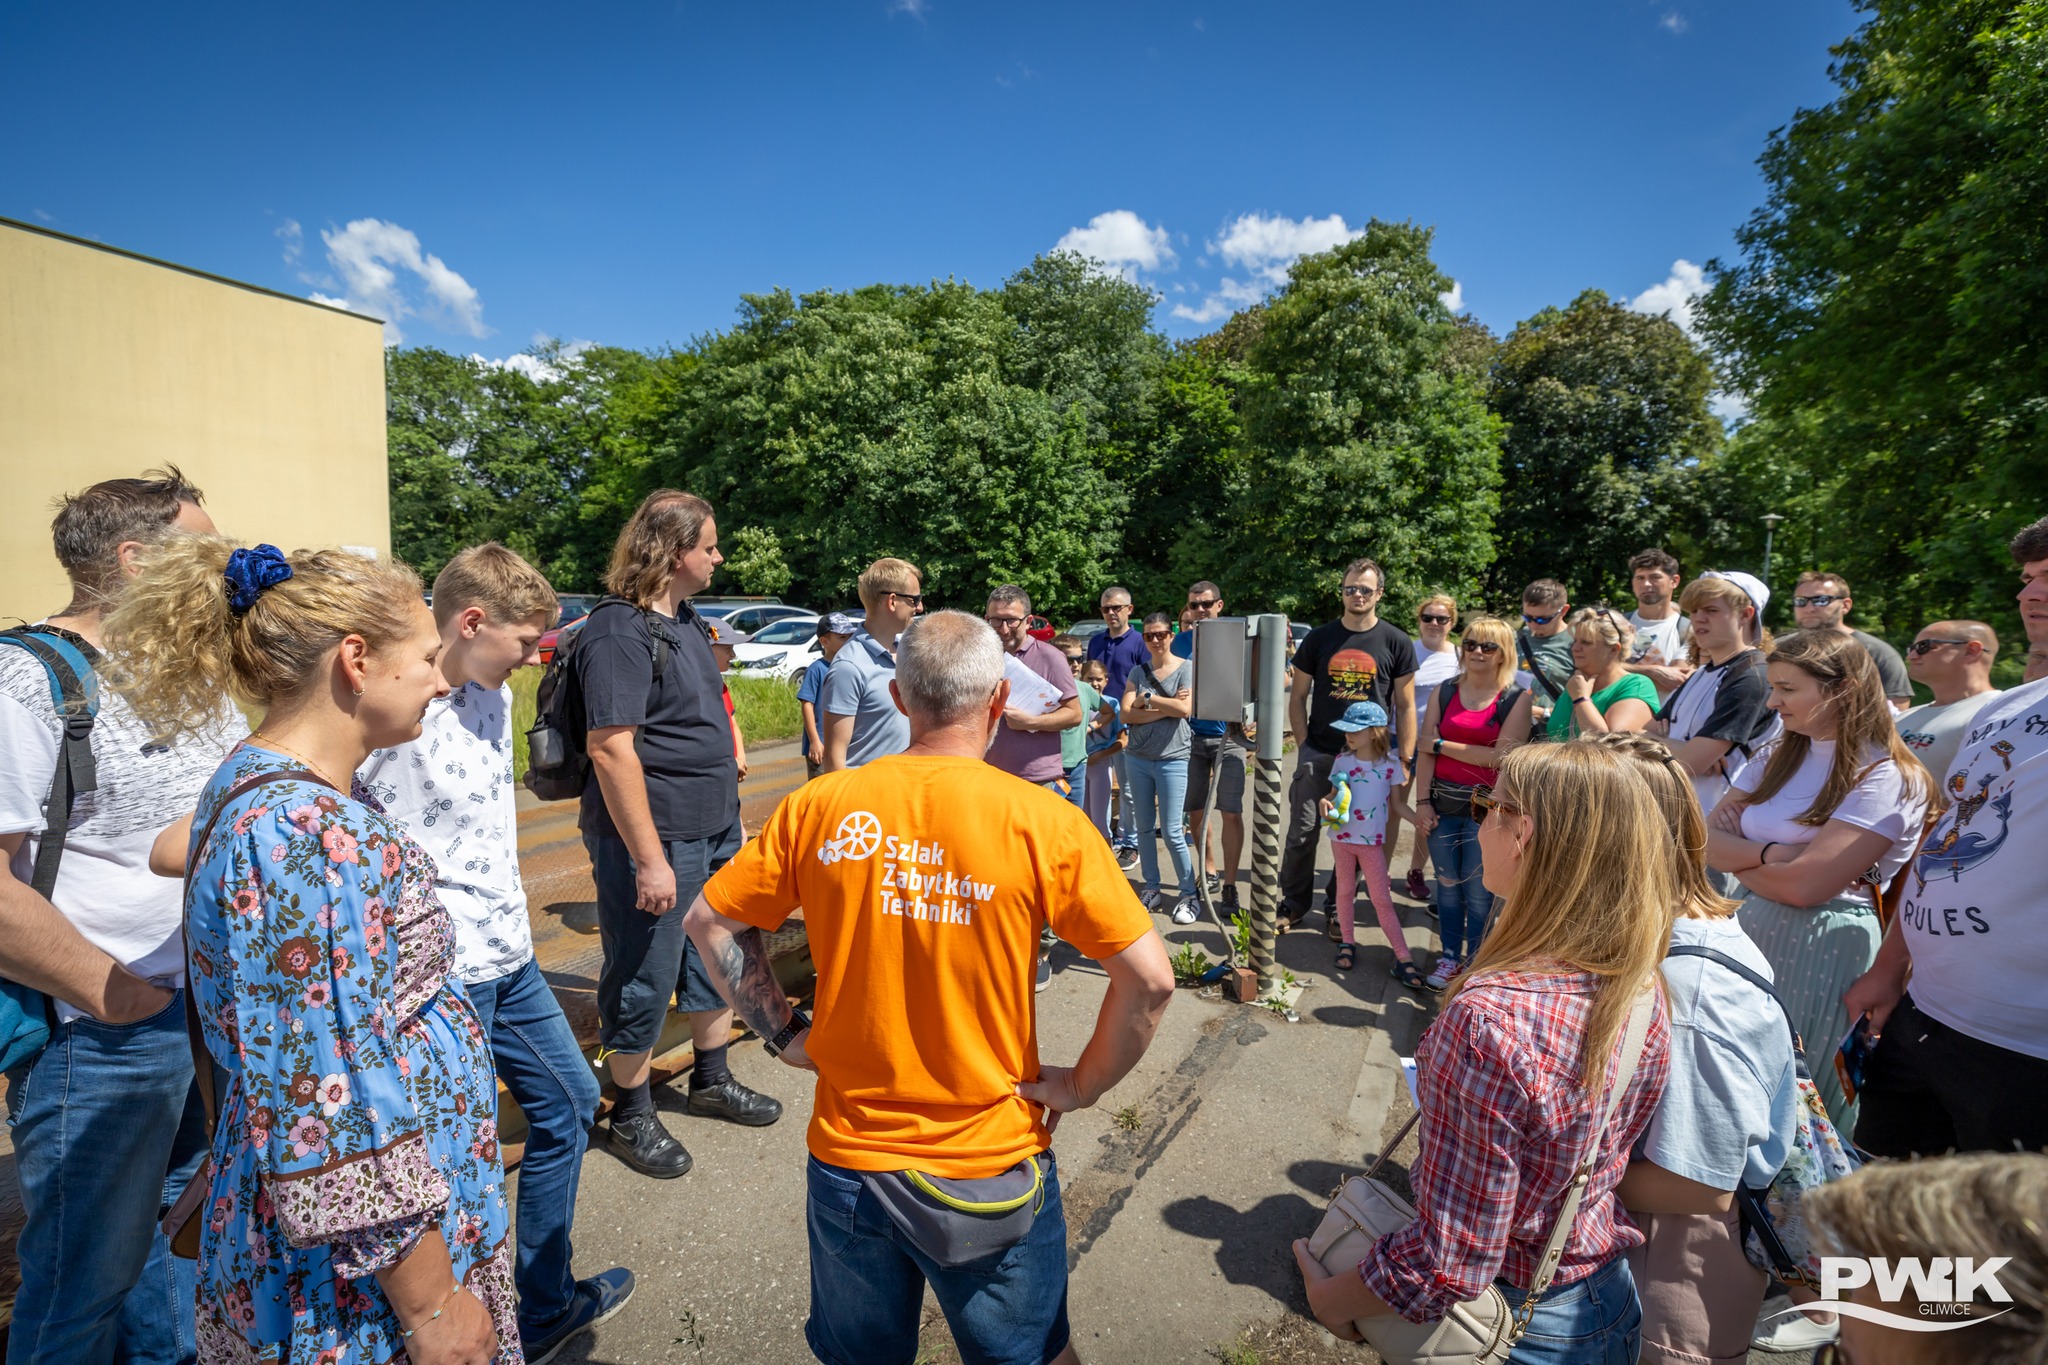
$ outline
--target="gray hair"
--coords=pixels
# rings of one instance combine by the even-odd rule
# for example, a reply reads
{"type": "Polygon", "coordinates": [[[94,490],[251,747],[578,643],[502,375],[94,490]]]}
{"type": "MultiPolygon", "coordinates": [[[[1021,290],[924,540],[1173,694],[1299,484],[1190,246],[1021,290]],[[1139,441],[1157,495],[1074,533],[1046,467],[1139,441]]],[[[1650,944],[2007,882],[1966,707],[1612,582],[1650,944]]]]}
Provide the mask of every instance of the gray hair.
{"type": "Polygon", "coordinates": [[[984,620],[957,610],[940,610],[917,617],[901,635],[896,648],[896,682],[906,712],[928,723],[947,723],[987,704],[1004,674],[1005,654],[999,638],[984,620]]]}
{"type": "Polygon", "coordinates": [[[1113,596],[1120,596],[1126,603],[1135,601],[1129,589],[1120,585],[1113,585],[1104,589],[1098,596],[1098,605],[1113,596]]]}
{"type": "Polygon", "coordinates": [[[1020,585],[1012,583],[998,586],[991,590],[988,597],[988,605],[1011,604],[1018,606],[1027,615],[1031,613],[1032,607],[1029,595],[1020,585]]]}

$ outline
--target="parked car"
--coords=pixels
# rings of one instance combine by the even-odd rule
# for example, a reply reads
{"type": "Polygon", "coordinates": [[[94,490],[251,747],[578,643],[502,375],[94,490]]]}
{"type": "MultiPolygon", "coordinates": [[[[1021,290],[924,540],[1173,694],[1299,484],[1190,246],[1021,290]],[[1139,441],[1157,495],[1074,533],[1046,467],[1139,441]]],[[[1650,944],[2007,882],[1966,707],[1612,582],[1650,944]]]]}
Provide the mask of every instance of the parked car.
{"type": "Polygon", "coordinates": [[[795,615],[773,621],[756,631],[750,641],[735,647],[731,673],[785,679],[799,674],[821,655],[816,641],[821,618],[814,615],[795,615]]]}
{"type": "MultiPolygon", "coordinates": [[[[776,620],[813,615],[804,609],[784,604],[775,599],[744,598],[740,599],[692,599],[692,605],[702,615],[730,621],[736,629],[750,633],[776,620]]],[[[539,645],[541,665],[549,664],[558,646],[569,638],[600,599],[599,594],[559,594],[562,607],[559,626],[542,635],[539,645]]]]}
{"type": "Polygon", "coordinates": [[[800,618],[815,620],[817,615],[802,608],[778,603],[762,603],[709,611],[703,614],[717,616],[733,625],[735,629],[753,634],[778,621],[800,618]]]}
{"type": "Polygon", "coordinates": [[[1065,633],[1073,635],[1085,640],[1094,635],[1102,633],[1107,629],[1107,621],[1099,618],[1085,618],[1074,622],[1068,626],[1065,633]]]}

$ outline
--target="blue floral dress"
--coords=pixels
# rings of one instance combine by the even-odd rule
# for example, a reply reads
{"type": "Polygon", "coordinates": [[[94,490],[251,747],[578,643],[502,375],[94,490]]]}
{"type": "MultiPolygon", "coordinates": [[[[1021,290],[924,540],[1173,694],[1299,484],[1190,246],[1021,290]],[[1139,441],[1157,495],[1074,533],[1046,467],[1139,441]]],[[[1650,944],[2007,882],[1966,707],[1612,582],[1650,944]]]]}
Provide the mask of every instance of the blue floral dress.
{"type": "Polygon", "coordinates": [[[406,1357],[400,1326],[373,1274],[403,1258],[427,1231],[442,1231],[458,1278],[492,1311],[503,1365],[520,1363],[493,1067],[482,1029],[454,975],[452,922],[435,895],[432,859],[370,800],[302,780],[264,783],[221,805],[227,793],[247,776],[301,766],[288,757],[245,744],[230,754],[200,797],[195,832],[221,809],[203,848],[194,848],[188,903],[191,982],[206,1044],[228,1079],[221,1100],[198,1271],[197,1340],[200,1361],[363,1365],[406,1357]]]}

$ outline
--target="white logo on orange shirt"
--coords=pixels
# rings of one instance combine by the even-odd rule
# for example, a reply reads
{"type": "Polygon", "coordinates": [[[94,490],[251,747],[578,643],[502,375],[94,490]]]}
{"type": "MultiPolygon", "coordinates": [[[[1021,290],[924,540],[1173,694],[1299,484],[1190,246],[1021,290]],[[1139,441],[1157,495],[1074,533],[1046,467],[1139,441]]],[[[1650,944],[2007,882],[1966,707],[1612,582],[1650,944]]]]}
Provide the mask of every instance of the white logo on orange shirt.
{"type": "Polygon", "coordinates": [[[861,862],[873,855],[880,846],[882,837],[881,826],[876,816],[867,811],[853,811],[843,817],[833,838],[825,843],[818,851],[820,862],[829,865],[843,858],[861,862]]]}

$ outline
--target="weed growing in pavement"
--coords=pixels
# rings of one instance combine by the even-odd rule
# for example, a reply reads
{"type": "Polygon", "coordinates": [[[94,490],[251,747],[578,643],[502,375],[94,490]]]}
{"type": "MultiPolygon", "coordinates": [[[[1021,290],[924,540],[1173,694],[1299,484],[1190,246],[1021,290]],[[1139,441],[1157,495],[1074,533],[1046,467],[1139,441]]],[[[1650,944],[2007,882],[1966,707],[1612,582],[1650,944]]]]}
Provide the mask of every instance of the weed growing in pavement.
{"type": "Polygon", "coordinates": [[[1124,1106],[1114,1114],[1113,1121],[1120,1130],[1127,1132],[1135,1132],[1141,1127],[1142,1121],[1138,1108],[1135,1104],[1124,1106]]]}
{"type": "Polygon", "coordinates": [[[1198,985],[1203,974],[1211,965],[1211,959],[1200,947],[1188,942],[1173,954],[1170,960],[1176,983],[1183,986],[1198,985]]]}
{"type": "Polygon", "coordinates": [[[1236,961],[1242,963],[1249,960],[1252,928],[1248,910],[1240,909],[1231,916],[1232,930],[1231,938],[1233,955],[1236,961]]]}
{"type": "Polygon", "coordinates": [[[698,1324],[693,1311],[685,1309],[680,1312],[679,1324],[682,1334],[674,1338],[674,1344],[689,1345],[700,1357],[707,1341],[698,1324]]]}

